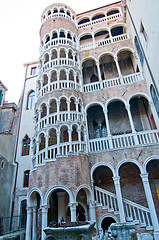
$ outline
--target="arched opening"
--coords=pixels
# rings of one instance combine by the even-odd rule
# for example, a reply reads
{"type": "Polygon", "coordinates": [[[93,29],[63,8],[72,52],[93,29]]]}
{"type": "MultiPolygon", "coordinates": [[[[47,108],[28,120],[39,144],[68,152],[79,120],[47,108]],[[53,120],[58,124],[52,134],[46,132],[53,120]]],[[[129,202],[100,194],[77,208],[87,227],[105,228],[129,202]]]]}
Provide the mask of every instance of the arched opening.
{"type": "Polygon", "coordinates": [[[102,30],[98,31],[94,36],[95,38],[95,41],[99,41],[109,38],[109,32],[106,30],[102,30]]]}
{"type": "Polygon", "coordinates": [[[57,104],[55,99],[51,100],[49,108],[49,114],[51,114],[57,112],[57,104]]]}
{"type": "Polygon", "coordinates": [[[56,145],[57,143],[57,139],[56,130],[55,129],[51,129],[49,132],[49,135],[48,146],[56,145]]]}
{"type": "Polygon", "coordinates": [[[30,141],[31,141],[29,137],[27,136],[29,135],[26,135],[23,140],[22,151],[22,156],[25,156],[30,154],[30,141]]]}
{"type": "Polygon", "coordinates": [[[146,167],[147,172],[148,174],[150,186],[153,199],[155,207],[158,217],[159,217],[159,161],[158,159],[154,159],[150,161],[149,161],[146,167]]]}
{"type": "Polygon", "coordinates": [[[41,133],[39,137],[39,151],[40,151],[44,149],[45,149],[45,138],[44,133],[41,133]]]}
{"type": "Polygon", "coordinates": [[[65,12],[63,8],[62,8],[59,10],[61,11],[59,12],[64,14],[65,12]]]}
{"type": "Polygon", "coordinates": [[[55,49],[54,48],[51,54],[51,60],[57,59],[57,50],[55,49]]]}
{"type": "Polygon", "coordinates": [[[119,10],[115,9],[113,10],[109,10],[111,11],[107,12],[107,16],[109,16],[119,13],[119,10]]]}
{"type": "Polygon", "coordinates": [[[93,39],[91,34],[89,34],[82,36],[80,39],[80,44],[81,46],[86,45],[92,43],[93,43],[93,39]]]}
{"type": "Polygon", "coordinates": [[[48,11],[48,16],[52,15],[51,14],[51,10],[48,11]]]}
{"type": "Polygon", "coordinates": [[[66,73],[67,72],[63,69],[61,70],[60,71],[60,75],[59,79],[62,80],[67,80],[66,73]]]}
{"type": "MultiPolygon", "coordinates": [[[[110,168],[106,166],[105,166],[101,165],[103,166],[99,166],[94,170],[93,175],[93,177],[94,185],[102,189],[104,189],[112,193],[115,193],[115,190],[113,178],[113,174],[110,168]]],[[[97,200],[99,200],[98,198],[97,200]]]]}
{"type": "Polygon", "coordinates": [[[121,165],[119,170],[120,180],[121,189],[123,198],[125,198],[129,200],[139,204],[143,206],[147,207],[147,202],[144,189],[140,175],[141,173],[138,167],[135,163],[130,162],[126,162],[121,165]]]}
{"type": "Polygon", "coordinates": [[[32,224],[36,224],[36,228],[37,228],[34,233],[35,234],[36,232],[36,238],[39,239],[41,235],[42,218],[41,202],[41,198],[39,193],[35,191],[36,192],[34,192],[31,194],[30,199],[31,207],[35,208],[32,210],[36,212],[34,212],[35,218],[33,218],[33,213],[32,216],[32,224]],[[36,222],[36,223],[34,222],[35,220],[36,222]]]}
{"type": "Polygon", "coordinates": [[[73,125],[72,130],[72,134],[71,135],[72,141],[78,141],[78,135],[77,126],[75,125],[73,125]]]}
{"type": "Polygon", "coordinates": [[[49,205],[48,212],[48,225],[53,221],[55,221],[57,223],[61,223],[62,219],[65,222],[70,222],[71,220],[70,211],[68,211],[69,197],[68,193],[65,191],[61,189],[57,189],[52,192],[48,200],[49,205]]]}
{"type": "Polygon", "coordinates": [[[67,39],[73,40],[72,39],[71,34],[69,33],[67,33],[67,39]]]}
{"type": "Polygon", "coordinates": [[[60,143],[68,142],[69,141],[68,128],[67,126],[62,126],[60,130],[60,143]]]}
{"type": "Polygon", "coordinates": [[[87,111],[87,117],[88,127],[89,139],[91,139],[105,137],[107,136],[107,131],[106,127],[105,118],[102,107],[98,105],[94,105],[94,106],[89,107],[87,111]]]}
{"type": "Polygon", "coordinates": [[[120,68],[121,73],[122,75],[126,75],[130,74],[135,73],[133,62],[133,56],[132,52],[128,51],[121,51],[118,55],[118,61],[120,68]]]}
{"type": "Polygon", "coordinates": [[[71,14],[69,10],[67,10],[66,14],[69,16],[71,16],[71,14]]]}
{"type": "Polygon", "coordinates": [[[123,102],[119,101],[115,101],[110,103],[109,102],[108,109],[108,117],[109,121],[110,131],[112,135],[118,135],[125,134],[133,132],[132,131],[129,120],[127,111],[123,102]]]}
{"type": "Polygon", "coordinates": [[[41,106],[41,119],[46,116],[47,112],[47,108],[45,103],[44,102],[41,106]]]}
{"type": "Polygon", "coordinates": [[[104,14],[99,14],[95,15],[92,19],[92,21],[102,18],[106,17],[105,16],[104,14]]]}
{"type": "Polygon", "coordinates": [[[76,111],[75,99],[73,98],[71,98],[70,101],[70,111],[76,111]]]}
{"type": "Polygon", "coordinates": [[[27,110],[33,109],[34,108],[35,96],[35,91],[32,90],[28,95],[27,100],[27,110]]]}
{"type": "Polygon", "coordinates": [[[68,58],[71,59],[73,59],[73,55],[71,50],[69,50],[68,54],[68,58]]]}
{"type": "Polygon", "coordinates": [[[53,32],[52,37],[52,39],[56,39],[58,36],[56,32],[53,32]]]}
{"type": "Polygon", "coordinates": [[[60,103],[60,111],[67,111],[67,103],[65,98],[61,98],[60,103]]]}
{"type": "Polygon", "coordinates": [[[78,200],[76,200],[78,204],[78,206],[76,208],[76,212],[77,220],[80,221],[84,222],[84,221],[88,220],[87,204],[87,197],[85,192],[84,189],[82,189],[78,192],[77,199],[78,200]]]}
{"type": "Polygon", "coordinates": [[[111,29],[111,35],[114,37],[120,35],[124,33],[124,29],[123,26],[118,26],[111,29]]]}
{"type": "Polygon", "coordinates": [[[56,71],[52,71],[51,74],[50,82],[54,82],[57,81],[57,72],[56,71]]]}
{"type": "Polygon", "coordinates": [[[115,218],[110,217],[106,217],[102,220],[101,227],[103,231],[103,234],[106,235],[108,234],[108,229],[112,223],[116,223],[117,222],[113,219],[115,218]]]}
{"type": "Polygon", "coordinates": [[[98,75],[97,68],[95,60],[91,59],[87,60],[82,64],[83,83],[86,84],[90,83],[94,81],[98,81],[98,75]]]}
{"type": "Polygon", "coordinates": [[[84,24],[90,22],[90,19],[89,18],[85,18],[85,19],[80,20],[78,24],[79,25],[84,24]]]}
{"type": "Polygon", "coordinates": [[[45,44],[49,42],[50,40],[50,36],[48,34],[46,37],[45,44]]]}
{"type": "Polygon", "coordinates": [[[74,74],[72,70],[70,70],[69,75],[69,79],[70,81],[74,81],[74,74]]]}
{"type": "Polygon", "coordinates": [[[102,80],[110,79],[113,78],[118,77],[118,73],[117,69],[116,64],[113,57],[112,56],[108,54],[104,54],[100,59],[99,61],[100,67],[100,69],[102,80]]]}
{"type": "Polygon", "coordinates": [[[143,96],[139,96],[137,97],[133,97],[130,101],[130,108],[134,124],[135,130],[138,132],[142,131],[149,130],[153,129],[155,127],[152,117],[151,108],[150,110],[149,104],[146,98],[142,97],[143,96]]]}
{"type": "Polygon", "coordinates": [[[64,31],[60,31],[59,37],[61,38],[65,38],[65,35],[64,31]]]}
{"type": "Polygon", "coordinates": [[[66,58],[66,54],[65,49],[60,49],[60,58],[66,58]]]}
{"type": "Polygon", "coordinates": [[[43,77],[43,87],[48,84],[48,76],[45,74],[43,77]]]}
{"type": "Polygon", "coordinates": [[[49,57],[48,52],[46,55],[45,53],[44,60],[44,64],[48,62],[49,62],[49,57]]]}
{"type": "Polygon", "coordinates": [[[54,8],[53,11],[53,13],[58,13],[58,9],[56,8],[54,8]]]}

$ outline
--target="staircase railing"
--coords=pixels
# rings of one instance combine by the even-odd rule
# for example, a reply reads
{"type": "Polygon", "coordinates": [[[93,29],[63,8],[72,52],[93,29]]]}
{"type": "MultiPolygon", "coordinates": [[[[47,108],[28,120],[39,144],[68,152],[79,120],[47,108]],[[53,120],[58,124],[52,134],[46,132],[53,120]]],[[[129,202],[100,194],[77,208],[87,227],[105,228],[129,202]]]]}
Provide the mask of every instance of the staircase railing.
{"type": "MultiPolygon", "coordinates": [[[[146,227],[147,230],[152,230],[152,223],[149,209],[141,205],[129,200],[124,198],[123,201],[124,208],[125,212],[126,221],[130,222],[131,221],[135,223],[140,225],[142,227],[146,227]]],[[[108,212],[114,212],[114,214],[119,214],[119,209],[117,201],[117,198],[115,194],[108,191],[99,187],[95,186],[94,191],[95,189],[95,199],[97,206],[101,206],[103,208],[108,210],[108,212]]]]}

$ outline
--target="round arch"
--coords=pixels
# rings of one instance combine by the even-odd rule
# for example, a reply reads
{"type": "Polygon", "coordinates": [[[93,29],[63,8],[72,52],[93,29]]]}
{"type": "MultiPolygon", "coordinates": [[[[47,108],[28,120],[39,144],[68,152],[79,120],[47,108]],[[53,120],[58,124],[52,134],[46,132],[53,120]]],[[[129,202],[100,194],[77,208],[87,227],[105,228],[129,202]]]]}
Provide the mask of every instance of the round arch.
{"type": "Polygon", "coordinates": [[[70,190],[66,187],[62,185],[57,185],[55,186],[54,186],[47,191],[44,197],[44,205],[47,205],[48,203],[49,198],[53,191],[61,189],[62,190],[66,191],[68,193],[69,197],[69,201],[70,203],[74,203],[75,202],[74,199],[73,193],[70,191],[72,190],[70,190]]]}
{"type": "Polygon", "coordinates": [[[149,103],[153,101],[151,100],[149,95],[143,92],[137,92],[132,95],[130,96],[129,97],[127,100],[128,105],[130,101],[130,100],[135,97],[140,97],[138,96],[142,97],[141,96],[145,98],[146,98],[149,103]]]}
{"type": "Polygon", "coordinates": [[[133,55],[135,52],[135,50],[129,47],[124,47],[120,48],[120,49],[116,51],[115,56],[116,58],[120,52],[127,51],[131,52],[133,55]]]}
{"type": "Polygon", "coordinates": [[[121,97],[114,97],[110,98],[110,99],[106,101],[105,105],[105,109],[107,109],[109,104],[112,102],[118,101],[122,101],[120,102],[124,103],[125,107],[127,104],[127,103],[125,99],[121,97]]]}
{"type": "Polygon", "coordinates": [[[103,215],[102,215],[99,220],[98,225],[98,229],[99,231],[102,230],[102,226],[101,228],[102,222],[104,219],[109,217],[113,219],[118,223],[119,222],[118,218],[114,215],[108,213],[103,215]]]}
{"type": "Polygon", "coordinates": [[[108,163],[104,162],[99,162],[101,163],[97,163],[94,165],[93,166],[91,169],[91,175],[90,173],[91,181],[93,180],[93,174],[95,170],[99,167],[100,167],[104,166],[109,168],[112,172],[114,177],[116,176],[115,171],[116,170],[112,167],[114,166],[112,166],[108,163]]]}
{"type": "Polygon", "coordinates": [[[41,193],[40,189],[36,188],[31,189],[28,193],[27,198],[28,207],[31,207],[32,202],[31,204],[31,198],[34,193],[38,193],[40,196],[41,202],[41,206],[42,206],[44,201],[42,191],[41,193]]]}
{"type": "Polygon", "coordinates": [[[76,189],[76,190],[74,194],[75,201],[77,198],[77,196],[80,190],[83,189],[85,191],[87,198],[88,201],[93,200],[93,195],[91,189],[88,185],[84,184],[80,186],[76,189]]]}
{"type": "Polygon", "coordinates": [[[146,171],[147,165],[148,163],[153,160],[159,160],[159,156],[158,155],[154,155],[150,157],[145,160],[143,166],[144,173],[147,173],[147,169],[146,171]]]}
{"type": "Polygon", "coordinates": [[[97,105],[101,106],[103,109],[104,111],[104,104],[98,101],[94,102],[92,102],[86,105],[85,107],[85,111],[86,113],[90,106],[91,107],[97,105]]]}
{"type": "Polygon", "coordinates": [[[112,56],[114,60],[114,56],[115,57],[113,53],[114,52],[105,52],[101,53],[98,57],[98,61],[100,61],[100,60],[103,56],[108,55],[112,56]]]}
{"type": "Polygon", "coordinates": [[[125,163],[134,163],[139,169],[141,174],[145,173],[144,172],[143,168],[140,163],[136,160],[132,159],[126,159],[121,161],[117,164],[116,171],[116,176],[119,176],[119,170],[121,166],[125,163]]]}

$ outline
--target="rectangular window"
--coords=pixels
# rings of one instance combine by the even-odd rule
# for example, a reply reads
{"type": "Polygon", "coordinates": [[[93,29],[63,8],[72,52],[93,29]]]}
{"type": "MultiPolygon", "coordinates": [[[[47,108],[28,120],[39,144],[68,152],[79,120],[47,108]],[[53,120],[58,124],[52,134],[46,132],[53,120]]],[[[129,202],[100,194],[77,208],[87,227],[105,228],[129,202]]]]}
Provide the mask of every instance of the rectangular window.
{"type": "Polygon", "coordinates": [[[29,172],[31,171],[28,170],[24,172],[24,178],[23,187],[29,187],[29,172]]]}
{"type": "Polygon", "coordinates": [[[31,70],[31,75],[36,75],[37,71],[37,67],[32,67],[31,70]]]}

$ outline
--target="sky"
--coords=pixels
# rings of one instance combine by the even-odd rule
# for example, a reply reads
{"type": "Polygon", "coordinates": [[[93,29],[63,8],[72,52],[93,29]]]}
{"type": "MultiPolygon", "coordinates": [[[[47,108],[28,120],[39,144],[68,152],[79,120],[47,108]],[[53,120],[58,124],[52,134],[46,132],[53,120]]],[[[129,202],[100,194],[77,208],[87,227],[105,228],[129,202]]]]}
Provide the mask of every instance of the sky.
{"type": "Polygon", "coordinates": [[[39,35],[39,31],[41,23],[41,16],[43,11],[46,7],[50,5],[58,2],[66,4],[72,8],[76,13],[76,14],[107,5],[115,1],[116,0],[99,0],[101,1],[93,0],[63,0],[59,1],[49,0],[1,0],[0,3],[0,79],[3,83],[8,89],[5,100],[9,102],[14,102],[17,104],[22,91],[25,76],[24,63],[31,62],[39,59],[39,46],[40,40],[39,35]]]}

